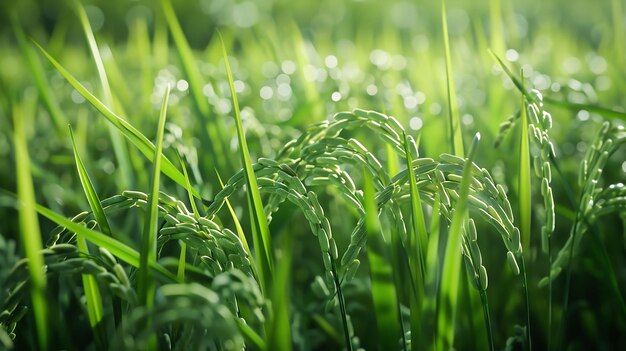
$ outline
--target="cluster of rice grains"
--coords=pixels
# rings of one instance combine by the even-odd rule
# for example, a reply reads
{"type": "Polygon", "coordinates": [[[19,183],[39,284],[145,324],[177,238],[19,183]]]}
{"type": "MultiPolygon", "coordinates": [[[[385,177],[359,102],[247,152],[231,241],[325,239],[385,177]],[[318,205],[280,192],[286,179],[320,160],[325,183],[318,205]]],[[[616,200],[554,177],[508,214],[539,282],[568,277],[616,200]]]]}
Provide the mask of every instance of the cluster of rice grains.
{"type": "MultiPolygon", "coordinates": [[[[204,269],[187,266],[187,284],[176,283],[165,278],[161,279],[165,284],[160,287],[158,293],[161,297],[153,310],[147,310],[138,305],[134,271],[124,267],[107,249],[99,248],[98,255],[86,255],[79,253],[76,243],[76,235],[61,227],[55,228],[43,253],[48,274],[88,274],[95,277],[102,288],[126,303],[131,312],[111,345],[126,349],[136,349],[150,335],[143,330],[147,318],[153,319],[155,329],[178,321],[187,321],[201,328],[186,328],[178,340],[188,340],[200,348],[210,344],[212,338],[219,338],[227,349],[241,349],[243,341],[236,322],[238,310],[237,303],[245,303],[258,321],[263,321],[264,316],[261,310],[264,302],[256,281],[252,278],[250,261],[238,237],[227,228],[222,228],[213,221],[190,212],[182,202],[162,192],[159,195],[159,217],[163,222],[157,242],[159,253],[170,240],[183,240],[203,265],[204,269]],[[207,338],[207,329],[212,337],[207,338]]],[[[28,296],[28,276],[26,259],[22,259],[15,264],[4,282],[7,294],[1,302],[0,325],[7,330],[13,330],[17,322],[24,314],[24,303],[28,296]]],[[[146,208],[148,195],[138,191],[125,191],[121,194],[102,200],[101,204],[106,213],[127,210],[134,207],[146,208]]],[[[89,228],[96,228],[96,222],[91,212],[83,212],[72,218],[72,222],[81,223],[89,228]]],[[[159,264],[175,266],[178,262],[162,256],[159,264]]],[[[164,342],[170,343],[170,334],[166,332],[162,336],[164,342]]]]}
{"type": "MultiPolygon", "coordinates": [[[[557,277],[569,263],[577,251],[584,234],[589,230],[599,217],[612,213],[624,212],[626,208],[626,188],[623,183],[617,183],[604,186],[601,180],[602,173],[606,166],[610,156],[626,143],[626,131],[622,125],[613,126],[608,122],[603,122],[595,138],[589,147],[583,160],[578,177],[578,184],[581,189],[581,195],[574,225],[566,242],[557,255],[551,267],[551,279],[557,277]]],[[[547,284],[548,276],[541,281],[542,286],[547,284]]]]}
{"type": "MultiPolygon", "coordinates": [[[[359,173],[361,169],[371,174],[377,192],[376,199],[380,215],[384,214],[397,228],[402,240],[406,243],[407,231],[400,205],[409,199],[408,173],[405,169],[394,175],[388,173],[376,156],[357,139],[343,137],[350,129],[367,128],[382,141],[388,143],[398,156],[405,158],[404,129],[395,118],[386,116],[377,112],[356,109],[351,112],[337,113],[332,120],[319,123],[308,129],[306,133],[286,145],[277,160],[261,159],[253,166],[257,177],[260,190],[271,194],[265,208],[269,219],[282,202],[287,200],[298,207],[308,221],[312,232],[318,239],[325,271],[325,278],[317,277],[313,283],[314,291],[329,298],[327,308],[336,306],[337,289],[341,289],[339,281],[348,282],[353,278],[359,266],[359,253],[366,247],[365,216],[363,201],[363,193],[354,182],[362,177],[359,173]],[[335,189],[345,203],[358,217],[347,247],[342,253],[338,248],[329,223],[313,189],[320,186],[329,186],[335,189]]],[[[496,229],[507,248],[507,260],[514,274],[521,272],[516,260],[521,256],[520,231],[513,225],[513,213],[503,187],[495,184],[488,171],[472,163],[472,175],[469,199],[470,215],[477,215],[496,229]]],[[[452,210],[457,199],[465,160],[449,154],[440,155],[439,160],[428,158],[418,158],[417,148],[412,138],[407,138],[411,144],[408,150],[413,150],[413,165],[416,183],[423,201],[430,206],[434,206],[435,194],[439,193],[441,215],[450,222],[452,218],[452,210]]],[[[470,219],[464,235],[463,252],[472,281],[477,289],[486,289],[488,278],[478,245],[474,220],[470,219]]],[[[245,184],[242,170],[230,179],[208,210],[208,216],[215,214],[224,203],[225,199],[245,184]]]]}

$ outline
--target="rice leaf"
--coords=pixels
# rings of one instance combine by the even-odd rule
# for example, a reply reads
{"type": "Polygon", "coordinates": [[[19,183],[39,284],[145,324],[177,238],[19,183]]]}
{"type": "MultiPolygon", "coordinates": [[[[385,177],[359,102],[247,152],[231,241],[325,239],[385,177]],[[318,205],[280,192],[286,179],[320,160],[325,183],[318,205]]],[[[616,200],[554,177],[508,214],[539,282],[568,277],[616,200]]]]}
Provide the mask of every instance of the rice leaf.
{"type": "Polygon", "coordinates": [[[404,138],[404,143],[406,158],[406,163],[409,176],[410,197],[411,201],[411,218],[412,230],[409,239],[409,260],[413,289],[409,297],[411,317],[411,349],[415,351],[421,347],[422,343],[421,337],[422,309],[424,294],[426,249],[428,244],[427,232],[419,192],[416,183],[412,154],[408,143],[412,141],[405,133],[404,138]]]}
{"type": "MultiPolygon", "coordinates": [[[[103,317],[103,307],[102,300],[97,281],[93,275],[83,274],[82,278],[89,320],[98,344],[100,348],[107,349],[107,339],[106,332],[102,326],[101,322],[103,317]]],[[[101,230],[105,234],[111,236],[111,230],[107,219],[98,196],[81,159],[77,148],[73,132],[70,126],[69,129],[79,178],[90,207],[101,230]]],[[[82,237],[77,237],[77,244],[79,251],[89,256],[89,252],[86,240],[82,237]]]]}
{"type": "Polygon", "coordinates": [[[378,216],[378,209],[376,203],[374,186],[372,178],[368,171],[364,170],[364,181],[363,185],[366,229],[367,233],[367,254],[369,262],[371,283],[371,290],[376,320],[378,345],[380,350],[392,350],[397,349],[398,341],[401,336],[401,329],[399,324],[398,305],[396,292],[387,244],[384,242],[382,230],[378,216]]]}
{"type": "Polygon", "coordinates": [[[276,270],[274,277],[272,296],[272,319],[270,322],[268,334],[267,338],[268,350],[289,351],[292,349],[291,328],[289,317],[289,313],[291,281],[291,271],[293,247],[293,239],[291,231],[288,230],[283,233],[284,237],[281,244],[280,264],[276,270]]]}
{"type": "MultiPolygon", "coordinates": [[[[626,112],[612,109],[595,104],[583,103],[578,103],[556,99],[545,95],[542,100],[547,104],[557,107],[565,108],[572,111],[576,111],[585,110],[599,114],[609,118],[617,118],[626,121],[626,112]]],[[[520,80],[512,72],[496,54],[489,50],[489,52],[496,61],[511,80],[519,91],[522,93],[529,102],[535,102],[536,98],[525,88],[520,80]]]]}
{"type": "Polygon", "coordinates": [[[273,268],[271,243],[268,223],[264,211],[258,187],[246,141],[232,75],[225,46],[220,33],[223,57],[226,69],[235,111],[235,120],[241,159],[245,173],[247,192],[247,198],[252,228],[252,233],[257,263],[261,287],[264,294],[268,292],[269,285],[272,281],[272,272],[273,268]]]}
{"type": "MultiPolygon", "coordinates": [[[[140,267],[140,255],[136,250],[117,240],[100,232],[90,229],[79,223],[77,223],[39,204],[35,204],[35,209],[42,215],[50,220],[72,232],[76,233],[78,237],[83,237],[97,246],[105,248],[114,256],[136,268],[140,267]]],[[[153,271],[157,272],[166,282],[175,282],[176,278],[173,274],[157,263],[151,262],[150,267],[153,271]]]]}
{"type": "Polygon", "coordinates": [[[458,107],[455,90],[450,48],[446,13],[445,0],[442,3],[442,20],[445,56],[446,77],[449,117],[448,121],[449,129],[449,133],[452,154],[463,157],[464,153],[462,134],[458,107]]]}
{"type": "Polygon", "coordinates": [[[189,90],[193,97],[194,103],[202,118],[202,123],[208,125],[202,130],[208,134],[207,137],[211,142],[214,154],[213,161],[221,168],[230,163],[228,157],[222,157],[226,149],[223,144],[223,138],[226,134],[222,124],[217,122],[214,118],[209,119],[207,124],[206,118],[210,116],[211,112],[211,108],[206,98],[203,93],[204,84],[200,70],[195,61],[193,54],[171,4],[170,0],[161,0],[161,6],[168,26],[172,35],[173,40],[181,60],[181,64],[189,84],[189,90]]]}
{"type": "MultiPolygon", "coordinates": [[[[33,41],[34,44],[74,88],[79,93],[125,136],[137,147],[142,154],[153,163],[155,159],[154,151],[155,147],[145,136],[129,123],[116,114],[92,94],[74,77],[62,66],[42,47],[37,43],[33,41]]],[[[183,175],[162,153],[160,158],[162,162],[161,169],[165,175],[180,185],[185,187],[185,180],[183,175]]],[[[200,195],[194,190],[194,196],[200,199],[200,195]]]]}
{"type": "Polygon", "coordinates": [[[522,93],[521,100],[522,105],[521,110],[521,127],[520,136],[519,159],[519,183],[518,187],[519,197],[520,219],[520,226],[522,242],[522,250],[525,252],[530,252],[531,217],[532,204],[531,193],[531,171],[528,126],[529,121],[527,116],[526,101],[522,93]]]}
{"type": "MultiPolygon", "coordinates": [[[[197,220],[200,215],[197,208],[193,194],[193,192],[186,166],[182,158],[178,157],[181,165],[186,182],[186,188],[193,213],[195,219],[197,220]]],[[[186,252],[187,244],[182,240],[179,241],[181,249],[179,257],[179,262],[177,274],[178,279],[180,283],[184,283],[185,277],[186,256],[186,252]]],[[[169,91],[169,85],[168,88],[169,91]]]]}
{"type": "Polygon", "coordinates": [[[459,195],[454,208],[452,220],[448,233],[448,238],[444,255],[443,270],[441,280],[441,287],[439,297],[439,309],[440,313],[438,321],[438,347],[442,349],[449,349],[453,347],[454,341],[456,311],[459,287],[461,257],[462,229],[468,213],[467,205],[470,185],[472,177],[473,161],[476,155],[480,134],[476,133],[468,157],[465,161],[463,168],[463,173],[459,191],[459,195]]]}
{"type": "Polygon", "coordinates": [[[44,269],[44,261],[42,253],[43,248],[39,223],[35,209],[36,204],[31,169],[31,163],[27,143],[25,125],[32,121],[31,117],[23,113],[24,104],[14,103],[13,108],[15,151],[17,190],[17,197],[19,201],[19,212],[20,236],[23,244],[29,272],[31,300],[36,328],[38,345],[40,350],[47,350],[48,344],[48,331],[50,327],[47,322],[48,311],[45,294],[46,288],[46,275],[44,269]]]}
{"type": "MultiPolygon", "coordinates": [[[[113,104],[114,102],[113,96],[100,52],[93,32],[84,8],[77,0],[73,0],[74,6],[79,18],[90,49],[97,68],[98,74],[104,94],[104,104],[108,106],[111,110],[114,110],[113,104]]],[[[127,147],[123,139],[119,134],[115,132],[114,127],[109,125],[108,128],[115,156],[119,163],[119,170],[121,175],[118,179],[120,188],[124,189],[128,188],[131,183],[132,174],[129,160],[127,147]]]]}
{"type": "Polygon", "coordinates": [[[50,115],[53,122],[58,132],[62,132],[64,123],[68,120],[60,108],[57,100],[53,94],[53,89],[51,88],[41,63],[32,47],[29,45],[24,32],[16,16],[11,16],[12,26],[17,39],[18,44],[23,56],[26,58],[26,62],[33,78],[39,94],[45,107],[50,115]]]}
{"type": "MultiPolygon", "coordinates": [[[[140,264],[138,274],[139,279],[138,288],[138,296],[141,303],[148,308],[152,308],[154,301],[156,284],[150,275],[150,266],[156,264],[157,252],[157,247],[156,240],[158,229],[158,207],[161,167],[161,158],[157,156],[162,154],[164,129],[167,112],[167,106],[169,99],[170,89],[169,84],[165,92],[161,107],[156,140],[155,159],[151,183],[151,190],[148,196],[148,210],[149,212],[145,218],[140,253],[140,264]]],[[[151,343],[148,348],[154,348],[156,340],[151,337],[151,343]]]]}
{"type": "MultiPolygon", "coordinates": [[[[236,214],[228,198],[226,198],[225,202],[235,226],[237,235],[241,241],[244,249],[249,257],[253,257],[252,253],[250,249],[244,232],[240,222],[236,215],[236,214]]],[[[252,270],[254,275],[258,278],[258,276],[256,264],[254,260],[250,262],[252,270]]],[[[224,186],[220,175],[216,171],[218,180],[219,184],[222,189],[224,186]]]]}

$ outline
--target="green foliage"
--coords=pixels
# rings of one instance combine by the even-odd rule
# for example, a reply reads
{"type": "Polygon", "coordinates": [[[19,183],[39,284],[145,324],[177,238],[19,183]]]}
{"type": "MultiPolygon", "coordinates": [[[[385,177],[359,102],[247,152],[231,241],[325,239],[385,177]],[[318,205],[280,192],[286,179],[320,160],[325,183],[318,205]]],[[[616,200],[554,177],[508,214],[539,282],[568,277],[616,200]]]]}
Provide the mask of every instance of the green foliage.
{"type": "Polygon", "coordinates": [[[0,121],[0,156],[15,167],[0,167],[0,349],[322,350],[555,349],[613,349],[624,343],[623,250],[625,152],[623,54],[623,6],[618,0],[591,6],[581,1],[475,2],[287,2],[276,0],[195,3],[169,1],[139,4],[114,0],[101,4],[63,3],[37,6],[29,1],[0,6],[0,49],[0,121]],[[479,132],[482,146],[463,150],[479,132]]]}

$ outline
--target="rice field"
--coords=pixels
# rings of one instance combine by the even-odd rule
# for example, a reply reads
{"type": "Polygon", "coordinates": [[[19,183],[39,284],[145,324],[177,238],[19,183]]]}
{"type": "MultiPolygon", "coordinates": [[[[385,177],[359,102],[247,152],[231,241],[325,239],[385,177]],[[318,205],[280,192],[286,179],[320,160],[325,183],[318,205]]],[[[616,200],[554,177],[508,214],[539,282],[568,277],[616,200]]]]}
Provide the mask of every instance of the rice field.
{"type": "Polygon", "coordinates": [[[587,1],[346,1],[292,2],[282,0],[240,1],[31,1],[0,3],[0,157],[4,160],[0,172],[0,350],[37,350],[615,350],[626,346],[626,260],[626,129],[626,5],[623,0],[587,1]]]}

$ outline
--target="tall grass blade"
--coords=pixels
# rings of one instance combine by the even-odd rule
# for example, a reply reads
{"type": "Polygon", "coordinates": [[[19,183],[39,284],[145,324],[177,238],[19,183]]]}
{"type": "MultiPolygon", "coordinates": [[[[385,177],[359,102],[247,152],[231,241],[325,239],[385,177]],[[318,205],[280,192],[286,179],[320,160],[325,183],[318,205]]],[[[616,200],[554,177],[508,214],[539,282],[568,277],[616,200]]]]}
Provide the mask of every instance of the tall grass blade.
{"type": "MultiPolygon", "coordinates": [[[[501,53],[505,52],[505,40],[503,34],[504,30],[502,14],[502,7],[501,0],[489,0],[489,17],[490,21],[489,32],[489,46],[496,52],[501,53]]],[[[503,89],[496,79],[500,78],[490,74],[490,81],[488,93],[489,109],[490,114],[489,118],[491,127],[497,128],[497,125],[502,114],[503,98],[503,89]]],[[[477,33],[478,37],[482,35],[482,31],[477,33]]],[[[476,21],[479,26],[481,21],[476,21]]]]}
{"type": "Polygon", "coordinates": [[[24,245],[25,256],[28,260],[28,268],[31,282],[30,286],[31,300],[36,328],[38,345],[40,350],[48,350],[48,332],[50,328],[47,322],[48,311],[45,295],[47,281],[44,269],[44,260],[41,251],[43,247],[39,223],[35,209],[36,202],[31,171],[31,163],[27,143],[25,127],[32,119],[23,112],[23,104],[13,103],[13,111],[16,169],[17,197],[19,201],[19,220],[21,241],[24,245]]]}
{"type": "Polygon", "coordinates": [[[564,101],[553,98],[548,96],[544,96],[543,101],[547,104],[552,106],[564,108],[568,110],[576,112],[582,110],[587,110],[587,111],[599,114],[607,118],[615,118],[623,120],[621,121],[626,121],[626,112],[620,111],[595,104],[585,103],[577,103],[568,101],[564,101]]]}
{"type": "MultiPolygon", "coordinates": [[[[162,152],[164,130],[167,112],[167,105],[169,100],[170,86],[168,85],[163,98],[158,125],[156,141],[155,159],[151,183],[151,191],[148,196],[148,213],[145,220],[140,251],[140,264],[138,272],[138,296],[139,300],[146,308],[151,309],[154,305],[156,287],[156,283],[150,273],[150,267],[156,264],[157,252],[157,245],[156,240],[158,232],[158,207],[161,167],[161,159],[159,156],[162,152]]],[[[152,350],[156,349],[156,334],[149,336],[147,349],[152,350]]],[[[146,321],[147,327],[151,329],[152,320],[149,317],[146,321]]]]}
{"type": "MultiPolygon", "coordinates": [[[[174,11],[170,0],[162,0],[161,5],[165,19],[172,35],[173,40],[181,60],[181,64],[189,84],[190,93],[192,94],[195,105],[201,115],[201,121],[205,121],[211,113],[211,108],[206,98],[203,93],[204,84],[200,70],[196,63],[191,49],[174,11]]],[[[227,157],[221,157],[226,149],[223,143],[223,136],[226,135],[223,125],[219,123],[214,119],[210,119],[203,130],[208,134],[208,138],[211,142],[211,147],[214,148],[214,155],[213,160],[220,168],[224,168],[224,164],[230,164],[227,157]]]]}
{"type": "Polygon", "coordinates": [[[256,256],[259,278],[262,290],[265,295],[268,291],[269,285],[272,281],[272,271],[273,267],[272,258],[272,253],[268,223],[264,211],[262,203],[247,144],[241,118],[237,96],[235,91],[233,78],[225,46],[220,33],[220,39],[222,46],[222,52],[231,92],[235,114],[235,120],[242,165],[245,170],[245,174],[247,193],[247,198],[250,215],[254,248],[256,256]]]}
{"type": "Polygon", "coordinates": [[[282,242],[280,260],[280,264],[276,269],[276,273],[274,277],[272,296],[272,318],[268,335],[268,350],[285,351],[289,351],[292,349],[291,328],[289,317],[291,278],[290,279],[291,272],[293,245],[293,239],[291,231],[287,231],[282,234],[286,237],[282,242]]]}
{"type": "MultiPolygon", "coordinates": [[[[104,95],[104,102],[111,110],[115,110],[113,95],[107,76],[102,58],[93,32],[84,8],[77,0],[73,0],[74,6],[79,18],[90,49],[97,68],[98,75],[100,80],[104,95]]],[[[121,176],[119,186],[122,189],[127,189],[131,183],[131,170],[127,147],[123,139],[119,134],[115,132],[114,127],[109,125],[108,129],[110,135],[115,156],[119,163],[119,168],[121,176]]]]}
{"type": "MultiPolygon", "coordinates": [[[[136,268],[140,267],[140,257],[139,252],[127,245],[115,239],[100,232],[90,229],[79,223],[76,223],[69,219],[39,204],[34,204],[35,208],[40,214],[59,225],[74,233],[79,237],[83,237],[97,246],[105,248],[114,256],[136,268]]],[[[176,278],[172,273],[157,263],[149,263],[151,269],[162,277],[164,282],[175,282],[176,278]]]]}
{"type": "MultiPolygon", "coordinates": [[[[87,310],[90,324],[93,330],[98,345],[100,349],[106,349],[108,339],[105,331],[101,323],[103,316],[103,304],[97,281],[93,275],[83,274],[82,278],[86,301],[87,310]]],[[[73,132],[70,126],[69,129],[79,178],[90,207],[101,230],[105,234],[111,236],[111,230],[107,219],[98,196],[78,152],[73,132]]],[[[77,237],[77,245],[80,252],[89,255],[89,251],[85,237],[77,237]]]]}
{"type": "Polygon", "coordinates": [[[398,348],[398,342],[401,337],[400,318],[399,320],[397,296],[393,278],[393,273],[388,250],[388,246],[383,237],[383,233],[378,216],[378,209],[376,204],[373,180],[368,172],[364,171],[364,181],[363,188],[364,194],[365,222],[367,234],[367,254],[369,262],[371,283],[371,289],[377,328],[377,337],[380,350],[393,350],[398,348]]]}
{"type": "Polygon", "coordinates": [[[413,159],[409,143],[413,141],[404,134],[404,145],[406,156],[406,164],[409,176],[409,181],[411,205],[411,218],[412,230],[409,239],[409,262],[411,275],[413,283],[413,289],[409,297],[411,317],[411,349],[415,351],[421,348],[423,344],[421,337],[422,323],[422,307],[424,299],[425,271],[425,259],[428,242],[427,231],[419,193],[416,183],[415,172],[413,166],[413,159]]]}
{"type": "Polygon", "coordinates": [[[526,105],[526,100],[522,93],[521,100],[521,128],[520,135],[519,158],[519,179],[518,190],[519,194],[520,226],[522,246],[522,251],[530,253],[531,217],[532,206],[531,191],[531,172],[529,139],[528,128],[529,121],[528,120],[526,105]]]}
{"type": "Polygon", "coordinates": [[[20,49],[23,55],[26,59],[27,64],[43,103],[47,110],[56,128],[59,133],[63,131],[65,121],[67,120],[56,99],[53,94],[53,90],[50,86],[42,66],[34,50],[28,43],[24,32],[16,17],[17,16],[12,16],[12,26],[20,49]]]}
{"type": "Polygon", "coordinates": [[[177,18],[171,3],[169,0],[162,0],[161,2],[163,13],[173,39],[175,45],[181,60],[182,67],[185,71],[186,77],[189,83],[190,92],[199,111],[205,117],[209,115],[211,111],[209,104],[206,98],[202,93],[203,86],[202,77],[199,68],[196,64],[192,50],[188,43],[184,33],[177,18]]]}
{"type": "MultiPolygon", "coordinates": [[[[152,162],[156,159],[154,154],[155,146],[145,136],[129,123],[117,115],[91,93],[44,49],[38,43],[33,42],[53,65],[76,90],[79,93],[125,136],[137,147],[142,154],[152,162]]],[[[164,174],[183,187],[185,186],[185,180],[184,176],[171,162],[168,158],[161,154],[161,169],[164,174]]],[[[194,196],[200,199],[200,196],[194,189],[194,196]]]]}
{"type": "MultiPolygon", "coordinates": [[[[626,122],[626,112],[608,108],[596,104],[584,103],[578,103],[556,99],[548,96],[544,96],[542,101],[546,104],[567,109],[573,111],[588,110],[586,111],[597,113],[606,117],[620,119],[626,122]]],[[[493,51],[489,50],[489,52],[506,74],[511,80],[519,91],[522,92],[526,99],[530,102],[535,102],[536,98],[526,89],[520,79],[514,75],[510,69],[504,63],[493,51]]]]}
{"type": "Polygon", "coordinates": [[[459,197],[455,205],[451,224],[448,233],[448,237],[444,255],[443,270],[441,280],[441,286],[439,298],[439,309],[440,313],[438,323],[438,347],[445,350],[452,348],[454,340],[456,311],[458,297],[461,262],[462,229],[468,213],[468,209],[467,205],[470,185],[472,177],[472,164],[477,152],[477,149],[481,134],[477,133],[474,138],[468,157],[465,161],[463,169],[462,179],[459,191],[459,197]]]}
{"type": "Polygon", "coordinates": [[[452,66],[451,55],[446,14],[445,0],[442,0],[442,18],[443,34],[445,54],[445,67],[446,67],[448,107],[449,117],[448,121],[450,142],[452,147],[452,154],[462,157],[464,156],[463,142],[457,101],[456,96],[452,66]]]}
{"type": "MultiPolygon", "coordinates": [[[[200,216],[195,201],[193,194],[192,187],[185,163],[184,163],[183,159],[179,157],[181,166],[186,182],[186,188],[188,195],[189,200],[192,208],[194,218],[197,220],[200,216]]],[[[187,247],[186,243],[182,239],[179,242],[181,249],[179,257],[179,262],[177,274],[178,279],[180,283],[184,283],[185,277],[186,255],[186,251],[187,247]]],[[[169,85],[168,88],[169,91],[169,85]]]]}
{"type": "MultiPolygon", "coordinates": [[[[249,257],[253,257],[251,250],[250,250],[248,242],[240,222],[236,215],[236,214],[228,198],[226,198],[225,202],[235,226],[236,232],[238,236],[242,243],[244,249],[249,257]]],[[[251,267],[254,275],[258,280],[258,274],[256,264],[254,260],[249,263],[251,263],[251,267]]],[[[221,176],[217,172],[217,178],[221,188],[225,187],[224,186],[221,176]]]]}

